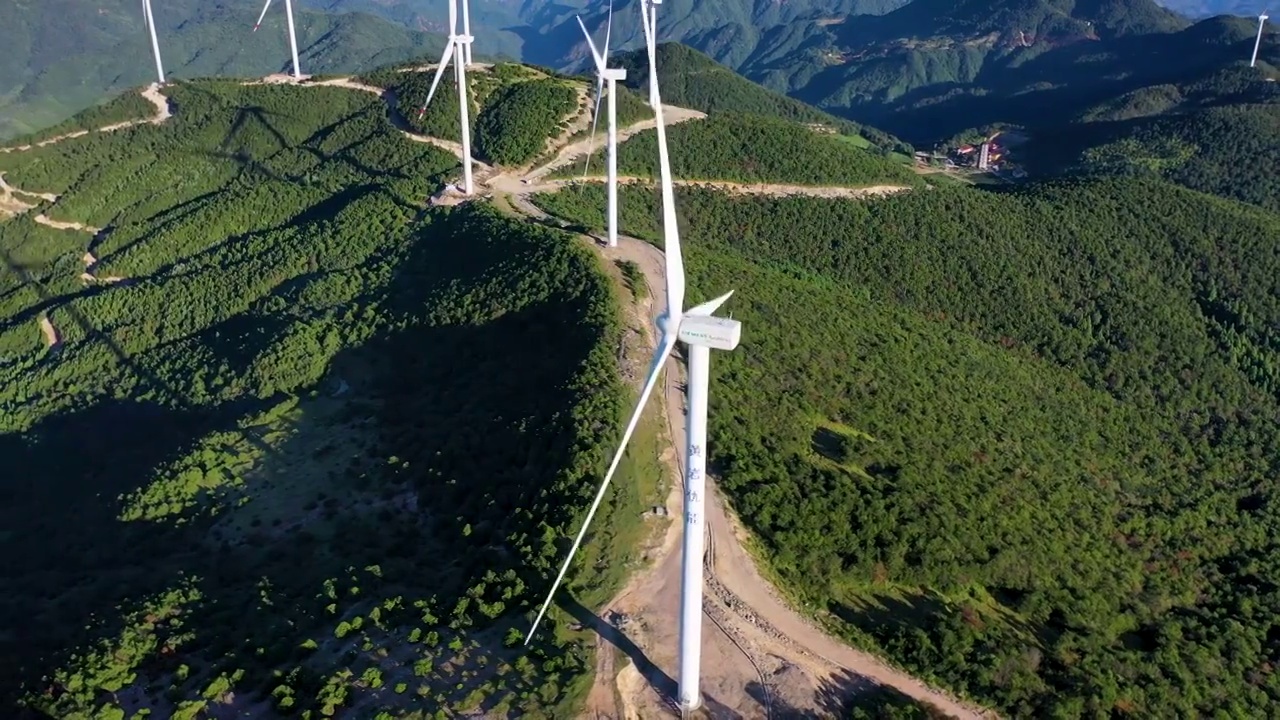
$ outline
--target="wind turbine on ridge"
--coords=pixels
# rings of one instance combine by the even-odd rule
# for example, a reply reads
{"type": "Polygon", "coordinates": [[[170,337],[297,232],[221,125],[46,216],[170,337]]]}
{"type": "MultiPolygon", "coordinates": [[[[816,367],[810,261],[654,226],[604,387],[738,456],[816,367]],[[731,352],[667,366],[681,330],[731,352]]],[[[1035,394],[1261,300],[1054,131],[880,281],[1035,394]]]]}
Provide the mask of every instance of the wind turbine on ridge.
{"type": "Polygon", "coordinates": [[[593,116],[591,138],[586,162],[584,166],[584,179],[590,159],[590,151],[593,147],[596,127],[599,117],[600,102],[603,92],[607,86],[608,101],[607,106],[608,121],[607,126],[607,234],[608,246],[612,248],[617,246],[617,148],[616,83],[626,78],[626,70],[621,68],[608,68],[607,65],[612,17],[612,3],[610,1],[603,56],[596,48],[590,34],[579,16],[577,20],[588,42],[597,70],[597,87],[595,112],[593,116]]]}
{"type": "Polygon", "coordinates": [[[150,0],[143,0],[142,4],[143,6],[144,22],[149,33],[152,46],[158,79],[158,84],[163,85],[166,81],[160,52],[155,24],[150,0]]]}
{"type": "Polygon", "coordinates": [[[1258,16],[1259,22],[1257,36],[1252,55],[1250,66],[1251,68],[1256,66],[1256,62],[1259,51],[1265,23],[1269,16],[1266,13],[1266,9],[1258,16]]]}
{"type": "Polygon", "coordinates": [[[450,64],[451,52],[454,67],[459,99],[464,194],[469,195],[473,193],[472,160],[470,145],[469,112],[466,84],[466,68],[470,45],[474,39],[465,29],[462,35],[457,33],[458,22],[456,0],[449,0],[449,37],[427,97],[418,115],[419,121],[423,117],[434,95],[445,69],[450,64]]]}
{"type": "Polygon", "coordinates": [[[640,6],[642,17],[642,25],[645,36],[646,46],[650,60],[649,95],[649,107],[655,107],[659,101],[658,96],[658,84],[654,60],[656,53],[656,18],[657,6],[661,4],[663,0],[640,0],[640,6]]]}
{"type": "MultiPolygon", "coordinates": [[[[700,668],[704,544],[706,531],[705,502],[706,428],[708,402],[710,349],[732,351],[740,342],[741,322],[712,315],[732,295],[732,291],[682,312],[685,287],[684,269],[674,202],[674,193],[660,95],[655,94],[654,105],[659,157],[665,265],[666,312],[656,321],[662,336],[636,406],[622,436],[621,443],[608,468],[572,546],[525,639],[526,647],[532,639],[575,555],[619,465],[648,400],[678,340],[686,345],[688,363],[686,463],[680,616],[678,690],[680,707],[687,712],[701,705],[700,668]]],[[[649,45],[650,75],[656,78],[655,52],[649,45]]]]}
{"type": "MultiPolygon", "coordinates": [[[[292,8],[292,0],[284,0],[285,6],[293,69],[292,76],[296,79],[302,78],[298,53],[294,20],[292,8]]],[[[272,0],[267,0],[261,13],[253,29],[253,33],[258,30],[268,10],[272,0]]]]}

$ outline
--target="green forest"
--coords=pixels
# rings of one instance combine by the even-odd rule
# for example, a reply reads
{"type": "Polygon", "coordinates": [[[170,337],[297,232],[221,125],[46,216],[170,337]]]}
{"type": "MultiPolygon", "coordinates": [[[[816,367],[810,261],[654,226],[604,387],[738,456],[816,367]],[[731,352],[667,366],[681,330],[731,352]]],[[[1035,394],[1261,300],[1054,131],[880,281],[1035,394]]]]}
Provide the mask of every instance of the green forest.
{"type": "MultiPolygon", "coordinates": [[[[386,120],[382,101],[364,93],[335,88],[245,87],[233,82],[192,82],[165,89],[180,111],[170,120],[0,157],[0,169],[14,186],[62,195],[45,213],[103,228],[99,233],[50,229],[24,215],[0,224],[0,454],[6,465],[3,580],[0,706],[15,714],[22,705],[60,718],[204,717],[207,712],[323,718],[344,709],[360,717],[445,718],[475,712],[561,718],[581,701],[593,667],[591,635],[571,629],[559,610],[529,648],[520,648],[529,613],[558,564],[617,435],[626,394],[615,367],[620,332],[615,291],[589,248],[567,234],[507,218],[484,206],[428,210],[425,202],[457,160],[430,145],[407,141],[386,120]],[[62,333],[61,346],[46,349],[37,325],[44,316],[62,333]],[[117,282],[81,281],[86,250],[97,256],[91,273],[117,282]]],[[[616,589],[643,527],[636,465],[629,459],[597,533],[560,600],[570,617],[601,602],[616,589]]]]}
{"type": "Polygon", "coordinates": [[[528,81],[507,86],[498,91],[485,106],[477,118],[474,132],[482,158],[494,164],[520,166],[531,162],[545,151],[547,139],[558,136],[564,121],[578,110],[577,95],[573,86],[563,81],[549,78],[528,81]]]}
{"type": "MultiPolygon", "coordinates": [[[[781,182],[820,186],[854,186],[884,184],[922,186],[923,182],[903,164],[877,152],[848,142],[847,137],[819,131],[792,122],[763,116],[733,113],[710,114],[706,119],[672,125],[667,130],[673,176],[683,179],[726,180],[744,182],[781,182]]],[[[624,176],[655,178],[657,174],[658,156],[656,130],[645,130],[618,145],[618,174],[624,176]]],[[[556,174],[566,178],[581,175],[581,162],[561,168],[556,174]]],[[[592,156],[590,167],[603,168],[605,148],[601,146],[592,156]]]]}
{"type": "MultiPolygon", "coordinates": [[[[908,668],[1019,717],[1261,716],[1280,699],[1280,682],[1270,670],[1280,657],[1275,529],[1280,519],[1272,490],[1280,449],[1273,422],[1280,411],[1280,300],[1280,217],[1153,180],[1115,179],[1039,184],[1001,192],[943,187],[870,202],[796,198],[734,198],[695,188],[677,192],[691,276],[689,304],[737,288],[731,311],[744,325],[742,346],[713,362],[710,433],[721,485],[757,537],[781,586],[855,643],[879,649],[908,668]]],[[[535,198],[546,211],[594,228],[602,224],[603,190],[590,187],[535,198]]],[[[622,231],[657,241],[657,201],[650,189],[621,189],[622,231]]]]}

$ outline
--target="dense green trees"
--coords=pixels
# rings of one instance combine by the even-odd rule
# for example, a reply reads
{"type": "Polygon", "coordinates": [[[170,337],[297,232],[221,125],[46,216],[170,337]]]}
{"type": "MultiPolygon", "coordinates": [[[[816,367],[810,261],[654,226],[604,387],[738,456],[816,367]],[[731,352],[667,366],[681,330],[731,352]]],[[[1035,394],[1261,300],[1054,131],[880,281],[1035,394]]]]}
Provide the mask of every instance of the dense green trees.
{"type": "Polygon", "coordinates": [[[1042,165],[1065,165],[1072,170],[1093,173],[1163,177],[1196,190],[1280,210],[1280,176],[1274,171],[1280,160],[1280,101],[1267,104],[1240,104],[1138,119],[1124,122],[1080,126],[1036,144],[1031,152],[1047,154],[1042,165]]]}
{"type": "Polygon", "coordinates": [[[540,79],[516,83],[498,90],[490,99],[476,121],[475,132],[479,154],[491,163],[518,166],[528,163],[545,151],[547,139],[557,137],[564,121],[577,110],[577,96],[572,85],[560,80],[540,79]]]}
{"type": "MultiPolygon", "coordinates": [[[[357,705],[374,713],[472,710],[562,718],[580,697],[592,663],[587,645],[553,621],[528,650],[516,649],[527,611],[560,558],[618,427],[623,395],[614,360],[620,340],[613,291],[591,252],[560,233],[504,218],[485,208],[426,210],[423,201],[456,161],[433,146],[406,141],[385,120],[380,100],[339,88],[250,87],[206,81],[168,89],[181,110],[171,121],[0,157],[0,168],[15,185],[63,193],[49,214],[109,228],[103,235],[47,229],[25,217],[0,223],[0,356],[0,456],[9,470],[1,516],[5,557],[0,619],[20,631],[0,636],[0,706],[22,701],[56,717],[127,716],[148,707],[154,717],[194,717],[234,698],[282,713],[326,714],[357,705]],[[99,259],[95,274],[128,276],[127,283],[81,286],[81,256],[90,246],[99,259]],[[46,311],[65,337],[60,354],[46,353],[35,322],[46,311]]],[[[617,585],[628,552],[644,500],[631,488],[604,509],[606,527],[576,571],[566,597],[593,603],[617,585]]]]}
{"type": "MultiPolygon", "coordinates": [[[[1280,700],[1280,685],[1267,669],[1280,658],[1272,640],[1280,607],[1273,531],[1280,519],[1269,489],[1280,455],[1272,421],[1280,411],[1275,385],[1279,219],[1271,213],[1152,181],[1112,180],[1031,186],[1013,193],[940,188],[872,202],[724,197],[707,191],[682,191],[678,199],[689,256],[691,302],[736,287],[733,314],[745,324],[742,348],[715,361],[711,433],[724,487],[763,542],[776,572],[833,627],[929,676],[1025,717],[1260,714],[1280,700]]],[[[602,192],[590,189],[539,197],[539,204],[561,216],[598,226],[602,192]]],[[[626,187],[622,200],[624,231],[656,238],[653,192],[626,187]]]]}
{"type": "MultiPolygon", "coordinates": [[[[858,147],[839,136],[816,131],[793,122],[754,115],[721,113],[671,126],[667,130],[673,175],[678,178],[803,184],[808,185],[867,185],[882,184],[923,185],[920,179],[906,167],[874,151],[858,147]]],[[[621,143],[618,153],[618,174],[652,178],[658,175],[656,130],[647,130],[621,143]]],[[[599,148],[592,160],[591,167],[602,168],[604,148],[599,148]]],[[[581,173],[578,166],[567,166],[558,173],[569,178],[581,173]]]]}

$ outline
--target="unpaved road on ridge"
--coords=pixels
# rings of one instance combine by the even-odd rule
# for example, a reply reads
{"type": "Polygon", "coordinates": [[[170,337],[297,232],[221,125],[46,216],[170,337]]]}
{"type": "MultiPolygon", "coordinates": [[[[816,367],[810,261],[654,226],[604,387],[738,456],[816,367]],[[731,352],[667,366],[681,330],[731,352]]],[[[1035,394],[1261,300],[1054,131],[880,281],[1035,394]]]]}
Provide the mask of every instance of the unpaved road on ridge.
{"type": "MultiPolygon", "coordinates": [[[[553,160],[526,175],[529,180],[540,178],[597,148],[603,147],[607,127],[598,127],[596,138],[587,137],[561,147],[553,160]]],[[[696,110],[663,104],[663,112],[667,127],[692,120],[705,118],[706,114],[696,110]]],[[[620,144],[636,134],[656,127],[656,119],[652,118],[617,129],[617,143],[620,144]]],[[[585,121],[580,131],[588,129],[594,105],[590,104],[583,114],[585,121]]]]}
{"type": "MultiPolygon", "coordinates": [[[[735,195],[750,195],[776,197],[794,197],[798,196],[828,198],[854,199],[885,196],[910,191],[910,186],[880,185],[859,187],[847,186],[811,186],[774,183],[746,183],[718,180],[673,180],[673,186],[703,188],[735,195]]],[[[527,185],[521,184],[519,191],[523,193],[557,192],[581,182],[600,184],[606,181],[605,176],[588,176],[584,178],[571,178],[547,180],[540,182],[531,182],[527,185]]],[[[618,176],[618,184],[653,184],[652,179],[630,176],[618,176]]]]}
{"type": "MultiPolygon", "coordinates": [[[[708,575],[748,606],[751,612],[787,639],[780,641],[759,630],[752,638],[751,628],[734,628],[747,634],[747,647],[758,654],[780,656],[815,674],[845,670],[876,684],[889,686],[921,702],[926,702],[955,717],[976,720],[995,717],[993,713],[966,704],[887,664],[876,657],[835,640],[796,613],[771,591],[771,584],[762,577],[744,548],[715,485],[714,478],[708,478],[711,491],[706,505],[709,537],[708,575]]],[[[663,639],[659,647],[644,643],[647,656],[671,677],[676,677],[675,639],[678,635],[678,599],[682,556],[677,550],[683,523],[674,521],[667,543],[669,552],[653,567],[643,572],[613,607],[624,612],[631,606],[644,615],[651,639],[663,639]],[[671,626],[657,633],[659,623],[671,626]]],[[[662,252],[652,245],[629,237],[619,237],[619,247],[604,254],[638,263],[655,298],[649,311],[653,319],[665,312],[665,265],[662,252]]],[[[727,696],[718,697],[715,676],[726,669],[716,661],[727,653],[715,644],[716,626],[704,622],[704,688],[713,717],[716,704],[731,707],[748,717],[762,717],[766,714],[758,703],[740,703],[727,696]]],[[[674,358],[668,363],[664,381],[665,409],[677,458],[684,458],[686,439],[682,369],[674,358]]],[[[661,707],[661,698],[651,698],[643,705],[661,707]]],[[[678,487],[674,511],[678,512],[683,498],[678,487]]],[[[741,674],[754,679],[755,671],[749,667],[741,674]]],[[[723,659],[742,664],[742,655],[723,659]]]]}
{"type": "Polygon", "coordinates": [[[149,124],[158,125],[169,119],[172,115],[167,98],[160,91],[159,84],[153,83],[139,91],[140,95],[155,107],[155,112],[151,117],[124,121],[91,130],[80,130],[44,140],[37,143],[12,147],[0,148],[0,153],[22,152],[30,150],[34,147],[43,147],[55,144],[66,140],[84,136],[93,132],[106,133],[142,124],[149,124]]]}

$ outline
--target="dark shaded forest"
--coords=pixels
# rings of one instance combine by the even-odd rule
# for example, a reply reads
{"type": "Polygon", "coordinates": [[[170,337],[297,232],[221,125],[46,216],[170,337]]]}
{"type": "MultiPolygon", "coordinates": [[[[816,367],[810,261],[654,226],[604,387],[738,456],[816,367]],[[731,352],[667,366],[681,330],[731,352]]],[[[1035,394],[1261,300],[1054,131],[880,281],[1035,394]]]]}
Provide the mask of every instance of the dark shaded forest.
{"type": "MultiPolygon", "coordinates": [[[[678,192],[689,256],[691,303],[734,287],[733,316],[744,323],[743,346],[713,363],[712,452],[725,488],[796,600],[821,608],[820,619],[858,643],[878,648],[915,671],[1022,717],[1099,717],[1264,713],[1280,695],[1271,667],[1279,657],[1275,554],[1278,391],[1275,375],[1280,220],[1274,214],[1153,181],[1111,180],[1033,185],[1006,193],[943,187],[873,202],[725,197],[705,190],[678,192]]],[[[546,210],[594,227],[601,223],[602,191],[595,187],[537,197],[546,210]]],[[[657,206],[651,190],[622,189],[623,231],[656,239],[657,206]]]]}

